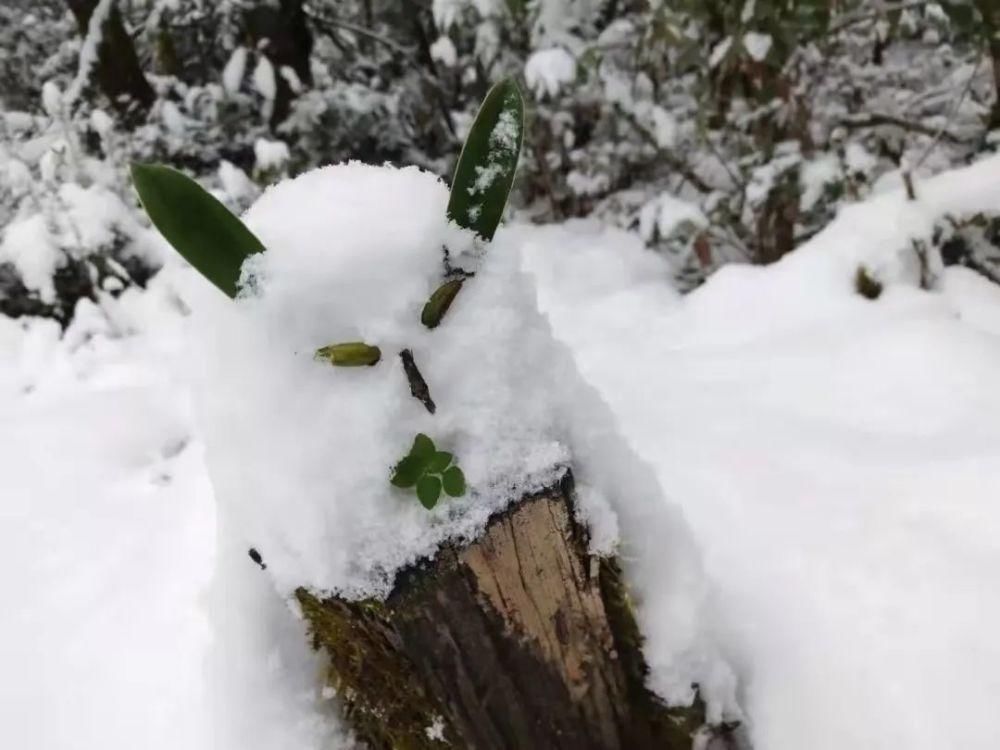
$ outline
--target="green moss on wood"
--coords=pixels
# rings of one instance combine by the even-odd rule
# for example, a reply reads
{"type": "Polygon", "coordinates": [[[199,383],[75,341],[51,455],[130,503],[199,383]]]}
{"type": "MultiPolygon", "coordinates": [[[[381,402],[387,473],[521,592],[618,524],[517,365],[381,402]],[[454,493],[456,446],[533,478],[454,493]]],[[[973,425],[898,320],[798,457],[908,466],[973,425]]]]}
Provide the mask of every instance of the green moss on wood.
{"type": "Polygon", "coordinates": [[[437,750],[454,746],[447,742],[428,736],[428,728],[443,721],[443,737],[454,736],[447,724],[445,711],[425,692],[411,665],[394,644],[388,609],[382,602],[371,600],[349,603],[336,598],[321,599],[301,587],[295,594],[310,628],[314,649],[324,649],[330,660],[327,681],[340,698],[348,725],[375,750],[437,750]]]}
{"type": "Polygon", "coordinates": [[[650,726],[652,736],[666,748],[690,747],[693,735],[706,725],[705,707],[698,695],[689,707],[669,707],[647,688],[648,667],[643,655],[643,639],[621,569],[616,558],[603,558],[600,563],[599,580],[603,600],[620,662],[623,668],[635,726],[650,726]]]}

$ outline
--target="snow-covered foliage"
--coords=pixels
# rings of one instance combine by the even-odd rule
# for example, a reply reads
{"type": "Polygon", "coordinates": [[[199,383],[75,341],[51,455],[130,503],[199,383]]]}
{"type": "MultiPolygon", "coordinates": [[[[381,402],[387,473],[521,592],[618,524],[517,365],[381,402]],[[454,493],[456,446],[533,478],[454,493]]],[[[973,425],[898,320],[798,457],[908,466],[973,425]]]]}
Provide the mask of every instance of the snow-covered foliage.
{"type": "MultiPolygon", "coordinates": [[[[74,32],[74,19],[58,2],[5,4],[0,28],[1,172],[15,170],[20,179],[0,182],[0,222],[38,211],[15,187],[59,160],[47,152],[68,148],[77,171],[84,157],[101,163],[102,183],[130,205],[124,161],[170,162],[201,178],[235,209],[246,208],[262,185],[308,168],[347,159],[419,165],[447,178],[476,107],[490,84],[506,75],[516,75],[535,96],[515,205],[537,221],[592,214],[641,235],[648,245],[668,255],[674,274],[689,288],[725,261],[770,262],[822,228],[844,204],[862,198],[908,169],[930,174],[996,147],[987,129],[1000,123],[994,72],[1000,53],[989,30],[1000,26],[986,2],[888,5],[881,10],[856,0],[831,6],[813,0],[655,3],[379,0],[269,4],[238,0],[210,4],[187,0],[130,3],[123,7],[156,97],[138,119],[117,115],[81,54],[95,48],[74,32]],[[666,194],[695,206],[707,220],[697,231],[649,234],[647,218],[666,194]],[[234,169],[257,181],[251,189],[234,169]],[[261,142],[275,144],[261,158],[261,142]]],[[[92,174],[73,177],[88,188],[92,174]]]]}

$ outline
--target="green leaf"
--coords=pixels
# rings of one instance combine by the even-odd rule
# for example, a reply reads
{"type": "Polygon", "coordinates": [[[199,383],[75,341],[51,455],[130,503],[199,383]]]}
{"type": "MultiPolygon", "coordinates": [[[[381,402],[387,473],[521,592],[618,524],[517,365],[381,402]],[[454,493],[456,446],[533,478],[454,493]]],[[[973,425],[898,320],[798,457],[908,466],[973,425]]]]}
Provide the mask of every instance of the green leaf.
{"type": "Polygon", "coordinates": [[[466,481],[463,473],[458,466],[453,466],[446,470],[442,476],[442,481],[444,490],[450,497],[459,497],[465,494],[466,490],[466,481]]]}
{"type": "Polygon", "coordinates": [[[335,366],[351,367],[362,366],[373,366],[381,359],[381,350],[377,347],[368,345],[362,342],[349,342],[322,347],[315,352],[315,358],[328,361],[335,366]]]}
{"type": "Polygon", "coordinates": [[[432,509],[436,505],[441,493],[442,487],[442,481],[437,476],[426,475],[417,482],[416,491],[418,498],[423,506],[428,509],[432,509]]]}
{"type": "Polygon", "coordinates": [[[408,455],[399,461],[390,479],[390,483],[399,488],[409,488],[415,486],[424,473],[425,467],[425,463],[418,458],[412,455],[408,455]]]}
{"type": "Polygon", "coordinates": [[[164,237],[193,267],[230,297],[236,296],[241,269],[246,257],[266,250],[259,239],[229,210],[192,180],[180,172],[166,166],[151,164],[132,164],[131,170],[132,179],[144,207],[152,222],[164,237]]]}
{"type": "Polygon", "coordinates": [[[453,455],[448,452],[437,452],[426,468],[428,473],[440,473],[446,470],[453,460],[453,455]]]}
{"type": "Polygon", "coordinates": [[[431,438],[422,433],[418,433],[415,437],[413,444],[410,451],[410,455],[422,461],[424,466],[430,463],[436,453],[436,448],[431,438]]]}
{"type": "Polygon", "coordinates": [[[421,314],[421,322],[427,327],[432,329],[438,326],[462,287],[464,279],[451,279],[436,289],[424,307],[421,314]]]}
{"type": "Polygon", "coordinates": [[[513,79],[508,78],[496,84],[486,96],[470,130],[458,162],[452,183],[447,216],[460,226],[474,231],[487,242],[492,239],[499,224],[512,187],[521,148],[524,126],[524,105],[521,93],[513,79]]]}

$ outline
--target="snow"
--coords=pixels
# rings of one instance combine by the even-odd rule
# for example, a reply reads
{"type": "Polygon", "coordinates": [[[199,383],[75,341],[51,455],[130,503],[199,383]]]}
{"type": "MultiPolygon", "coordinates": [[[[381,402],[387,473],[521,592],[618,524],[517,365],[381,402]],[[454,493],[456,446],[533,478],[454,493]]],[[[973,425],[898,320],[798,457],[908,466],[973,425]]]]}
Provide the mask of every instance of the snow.
{"type": "Polygon", "coordinates": [[[74,324],[62,335],[54,322],[0,320],[0,575],[12,606],[0,614],[0,743],[5,747],[206,750],[351,747],[333,716],[335,699],[316,677],[321,669],[285,596],[293,584],[383,592],[388,572],[450,535],[472,533],[500,493],[490,494],[490,474],[572,458],[584,514],[595,529],[594,547],[622,554],[645,635],[653,688],[680,701],[696,677],[718,714],[743,716],[755,748],[994,749],[1000,739],[992,714],[1000,698],[999,546],[1000,426],[1000,290],[968,270],[937,267],[933,290],[918,289],[911,239],[929,237],[936,216],[963,215],[1000,204],[1000,156],[915,184],[919,202],[907,202],[898,188],[844,209],[829,228],[774,266],[724,268],[686,298],[671,289],[669,264],[631,234],[587,221],[502,228],[486,255],[460,253],[472,240],[443,221],[447,190],[423,171],[347,166],[325,168],[269,189],[245,217],[270,250],[249,269],[255,290],[233,303],[176,261],[142,290],[80,304],[74,324]],[[418,428],[454,450],[474,492],[428,512],[385,480],[418,428]],[[439,280],[442,241],[476,271],[440,328],[428,333],[418,323],[420,306],[439,280]],[[383,346],[383,361],[373,368],[343,371],[311,360],[315,347],[359,338],[383,346]],[[433,418],[408,394],[395,353],[410,345],[439,406],[433,418]],[[853,274],[862,263],[887,286],[874,302],[853,292],[853,274]],[[246,557],[253,544],[269,565],[263,572],[246,557]]]}
{"type": "Polygon", "coordinates": [[[845,149],[845,164],[850,172],[865,175],[870,174],[877,167],[877,159],[860,143],[853,141],[848,143],[845,149]]]}
{"type": "Polygon", "coordinates": [[[300,94],[304,91],[305,87],[295,70],[291,67],[287,65],[282,65],[279,71],[281,76],[286,82],[291,90],[295,94],[300,94]]]}
{"type": "Polygon", "coordinates": [[[179,108],[175,103],[168,100],[163,102],[161,106],[160,113],[167,131],[173,135],[182,137],[187,129],[187,120],[179,108]]]}
{"type": "Polygon", "coordinates": [[[4,747],[55,750],[63,748],[206,748],[205,682],[201,663],[210,642],[209,622],[197,603],[213,564],[213,507],[198,440],[191,434],[185,391],[165,372],[164,363],[175,360],[180,339],[166,327],[146,325],[143,310],[156,308],[157,290],[144,295],[127,291],[119,302],[109,301],[110,315],[85,301],[64,337],[54,321],[0,319],[0,466],[3,506],[0,516],[0,566],[5,594],[12,603],[0,615],[0,742],[4,747]],[[144,335],[122,335],[130,327],[144,335]]]}
{"type": "Polygon", "coordinates": [[[226,194],[230,199],[238,204],[256,195],[258,191],[257,187],[250,179],[243,170],[226,160],[221,160],[218,172],[219,179],[226,194]]]}
{"type": "Polygon", "coordinates": [[[447,67],[454,67],[457,62],[457,51],[453,42],[447,35],[442,35],[430,46],[430,53],[433,60],[447,67]]]}
{"type": "Polygon", "coordinates": [[[537,99],[557,96],[563,87],[573,82],[576,76],[576,60],[568,51],[561,47],[555,47],[534,52],[526,61],[524,71],[525,80],[529,89],[533,91],[537,99]]]}
{"type": "Polygon", "coordinates": [[[287,144],[282,141],[259,138],[254,142],[255,165],[256,169],[264,171],[275,170],[283,170],[290,158],[290,152],[287,144]]]}
{"type": "Polygon", "coordinates": [[[805,211],[811,209],[821,197],[827,186],[834,183],[843,176],[839,159],[833,154],[823,154],[803,163],[800,175],[801,190],[800,203],[800,208],[805,211]]]}
{"type": "Polygon", "coordinates": [[[648,242],[655,239],[657,235],[662,238],[667,238],[678,228],[685,223],[700,227],[707,226],[708,222],[701,210],[694,204],[666,193],[663,193],[645,204],[639,211],[639,235],[648,242]]]}
{"type": "MultiPolygon", "coordinates": [[[[114,0],[98,0],[91,13],[88,23],[87,31],[83,39],[78,57],[78,72],[65,93],[64,100],[66,105],[70,105],[76,102],[88,82],[92,70],[98,59],[98,51],[103,35],[103,27],[114,7],[114,0]]],[[[51,94],[43,89],[43,96],[46,100],[46,108],[50,115],[54,116],[47,98],[51,94]]]]}
{"type": "Polygon", "coordinates": [[[275,71],[273,65],[265,55],[261,54],[254,69],[252,78],[255,90],[267,101],[273,101],[277,92],[277,83],[275,71]]]}
{"type": "Polygon", "coordinates": [[[530,286],[519,279],[511,253],[494,248],[462,291],[445,324],[431,333],[419,323],[420,308],[440,281],[442,245],[459,261],[473,239],[446,223],[447,189],[438,179],[414,168],[397,170],[352,164],[322,169],[270,188],[246,215],[246,222],[270,250],[245,269],[252,293],[208,307],[196,358],[203,369],[199,391],[211,470],[219,501],[248,544],[261,551],[279,593],[286,596],[300,585],[360,597],[386,594],[397,569],[431,553],[443,540],[475,537],[492,512],[523,492],[546,485],[569,457],[553,380],[559,369],[546,328],[534,311],[530,286]],[[472,490],[471,497],[443,502],[430,514],[411,495],[388,484],[389,472],[420,431],[457,456],[472,490]],[[376,367],[352,371],[316,361],[312,355],[321,345],[354,340],[380,345],[384,360],[376,367]],[[410,347],[438,405],[433,418],[411,395],[396,353],[410,347]],[[285,221],[291,210],[301,219],[285,221]]]}
{"type": "Polygon", "coordinates": [[[23,282],[28,289],[36,290],[43,301],[50,302],[54,300],[55,292],[52,277],[56,269],[62,264],[63,255],[57,244],[53,241],[44,218],[41,214],[36,214],[14,221],[7,225],[0,240],[0,262],[11,262],[19,273],[23,282]]]}
{"type": "MultiPolygon", "coordinates": [[[[59,186],[55,198],[54,210],[50,213],[27,213],[10,221],[0,235],[0,262],[12,263],[28,289],[38,292],[44,302],[53,302],[55,293],[52,275],[63,263],[66,256],[80,257],[88,250],[111,246],[119,236],[139,237],[126,248],[129,253],[147,259],[155,266],[160,260],[156,246],[143,240],[143,232],[118,195],[96,183],[85,187],[73,182],[66,182],[59,186]]],[[[54,180],[56,168],[54,154],[50,151],[43,160],[40,171],[46,179],[54,180]]]]}
{"type": "Polygon", "coordinates": [[[772,46],[772,39],[771,35],[758,32],[746,32],[743,37],[743,46],[750,58],[758,62],[763,61],[766,57],[772,46]]]}
{"type": "Polygon", "coordinates": [[[913,235],[925,235],[933,215],[973,212],[1000,199],[1000,159],[993,158],[917,186],[922,203],[909,206],[899,191],[851,208],[806,246],[771,268],[727,267],[682,301],[650,280],[643,288],[619,272],[625,237],[615,240],[583,224],[544,230],[525,243],[524,262],[539,279],[539,302],[585,376],[606,400],[637,454],[656,467],[659,483],[691,524],[712,585],[716,632],[740,680],[739,693],[756,748],[994,748],[1000,738],[992,713],[1000,697],[1000,647],[994,633],[1000,613],[1000,550],[993,532],[1000,522],[994,487],[1000,486],[1000,393],[990,386],[1000,374],[1000,291],[965,269],[948,269],[936,291],[920,291],[908,280],[899,254],[913,235]],[[863,260],[896,282],[874,303],[853,292],[849,274],[863,260]],[[605,273],[605,288],[587,285],[585,307],[572,279],[605,273]]]}
{"type": "MultiPolygon", "coordinates": [[[[234,303],[206,287],[204,299],[193,304],[198,412],[217,504],[221,543],[257,583],[242,609],[274,611],[300,586],[360,598],[386,595],[398,570],[432,553],[442,541],[474,539],[492,514],[523,494],[549,485],[571,463],[584,499],[580,505],[601,550],[621,548],[643,615],[650,623],[648,653],[659,691],[674,701],[690,701],[692,682],[702,683],[718,712],[731,705],[732,679],[703,625],[706,590],[697,555],[684,522],[661,495],[651,468],[637,459],[617,434],[613,416],[583,381],[535,308],[535,290],[520,270],[517,249],[499,236],[482,259],[470,246],[474,238],[446,222],[447,189],[437,178],[414,168],[396,170],[353,164],[323,168],[268,189],[244,218],[268,249],[245,268],[248,290],[234,303]],[[470,487],[468,496],[444,500],[430,513],[409,492],[391,487],[387,477],[419,431],[456,456],[470,487]],[[441,279],[441,245],[449,246],[453,260],[476,268],[440,328],[428,332],[419,322],[420,308],[441,279]],[[337,369],[312,357],[318,347],[341,341],[365,341],[382,347],[383,360],[373,368],[337,369]],[[433,417],[412,397],[396,353],[410,347],[438,406],[433,417]],[[253,546],[267,563],[267,572],[250,570],[244,555],[253,546]]],[[[308,718],[315,697],[300,685],[301,700],[277,713],[308,718]]],[[[300,635],[281,642],[303,644],[302,627],[285,611],[282,628],[300,635]]],[[[273,650],[273,640],[254,632],[248,651],[273,650]]],[[[232,663],[253,663],[253,658],[233,658],[232,663]]],[[[270,679],[261,692],[275,692],[270,679]]]]}
{"type": "Polygon", "coordinates": [[[50,117],[55,118],[61,115],[62,111],[62,94],[57,83],[53,81],[47,81],[43,84],[41,93],[43,109],[50,117]]]}
{"type": "MultiPolygon", "coordinates": [[[[490,134],[489,145],[490,149],[486,166],[476,166],[476,180],[468,187],[469,194],[474,196],[489,190],[498,178],[505,176],[515,161],[513,156],[518,146],[518,138],[521,124],[512,108],[507,105],[501,112],[490,134]]],[[[482,207],[477,205],[469,209],[469,218],[474,221],[482,207]]]]}
{"type": "Polygon", "coordinates": [[[726,37],[714,46],[709,57],[709,69],[714,68],[718,66],[728,54],[733,42],[733,37],[726,37]]]}
{"type": "Polygon", "coordinates": [[[248,52],[245,47],[237,47],[233,51],[223,70],[222,75],[223,88],[228,94],[232,95],[238,92],[242,83],[245,73],[248,52]]]}
{"type": "Polygon", "coordinates": [[[672,148],[676,145],[678,127],[676,119],[666,110],[658,105],[655,105],[650,108],[650,114],[653,125],[653,132],[657,145],[661,148],[667,149],[672,148]]]}
{"type": "Polygon", "coordinates": [[[91,112],[90,121],[91,125],[96,132],[103,136],[106,136],[111,133],[114,127],[114,122],[110,115],[100,109],[95,109],[91,112]]]}
{"type": "Polygon", "coordinates": [[[459,19],[463,12],[473,7],[481,18],[488,18],[506,10],[503,4],[503,0],[433,0],[432,7],[432,12],[436,27],[443,32],[448,31],[459,19]]]}

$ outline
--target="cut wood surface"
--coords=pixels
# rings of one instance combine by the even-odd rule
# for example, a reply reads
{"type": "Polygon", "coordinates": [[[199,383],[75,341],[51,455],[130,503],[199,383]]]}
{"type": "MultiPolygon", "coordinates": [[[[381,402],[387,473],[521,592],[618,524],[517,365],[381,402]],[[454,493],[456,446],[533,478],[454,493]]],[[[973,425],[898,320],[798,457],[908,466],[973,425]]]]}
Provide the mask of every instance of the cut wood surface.
{"type": "Polygon", "coordinates": [[[645,688],[646,667],[641,650],[642,642],[616,560],[589,555],[585,528],[574,518],[571,477],[559,485],[525,499],[492,519],[479,539],[466,547],[444,546],[433,559],[401,573],[388,600],[353,602],[299,590],[297,595],[317,646],[329,654],[329,684],[338,692],[348,725],[372,748],[420,748],[622,750],[691,748],[694,735],[705,727],[702,705],[670,710],[645,688]]]}

